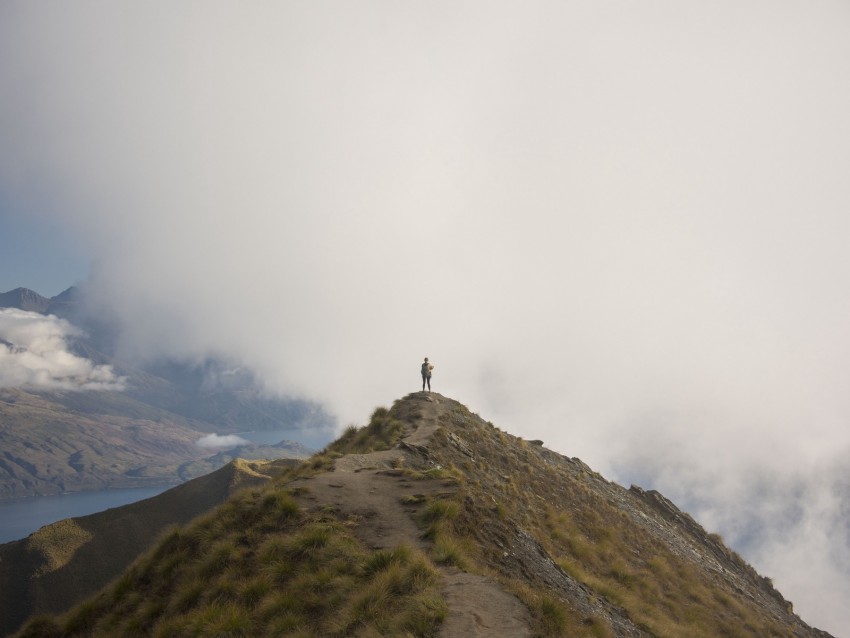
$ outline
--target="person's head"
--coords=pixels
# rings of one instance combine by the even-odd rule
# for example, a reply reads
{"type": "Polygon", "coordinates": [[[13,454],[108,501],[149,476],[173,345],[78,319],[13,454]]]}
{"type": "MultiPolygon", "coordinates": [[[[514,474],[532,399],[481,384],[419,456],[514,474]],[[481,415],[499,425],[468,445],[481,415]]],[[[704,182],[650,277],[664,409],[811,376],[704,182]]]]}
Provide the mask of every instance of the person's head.
{"type": "Polygon", "coordinates": [[[429,360],[428,357],[425,357],[424,360],[426,362],[430,361],[429,360]]]}

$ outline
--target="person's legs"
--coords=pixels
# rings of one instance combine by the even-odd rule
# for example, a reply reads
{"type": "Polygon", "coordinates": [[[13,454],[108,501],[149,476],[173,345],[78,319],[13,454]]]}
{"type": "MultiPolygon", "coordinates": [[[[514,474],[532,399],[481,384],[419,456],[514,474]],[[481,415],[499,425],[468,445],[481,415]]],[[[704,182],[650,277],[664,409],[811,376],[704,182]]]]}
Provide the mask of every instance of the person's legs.
{"type": "Polygon", "coordinates": [[[427,376],[427,384],[429,393],[431,391],[430,382],[431,377],[429,376],[427,376]]]}
{"type": "MultiPolygon", "coordinates": [[[[422,377],[422,391],[424,392],[426,384],[426,375],[423,374],[422,377]]],[[[430,390],[430,386],[429,384],[429,388],[430,390]]]]}

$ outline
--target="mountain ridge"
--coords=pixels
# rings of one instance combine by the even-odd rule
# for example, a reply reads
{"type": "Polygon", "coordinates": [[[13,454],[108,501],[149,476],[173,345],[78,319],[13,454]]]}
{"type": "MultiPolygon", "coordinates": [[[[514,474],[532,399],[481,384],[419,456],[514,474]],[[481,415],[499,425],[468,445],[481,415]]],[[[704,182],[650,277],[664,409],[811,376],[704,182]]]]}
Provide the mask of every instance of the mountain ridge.
{"type": "Polygon", "coordinates": [[[61,520],[45,526],[25,539],[0,545],[0,601],[0,637],[15,631],[30,613],[61,613],[77,602],[94,593],[123,571],[128,565],[151,546],[159,535],[168,527],[185,523],[221,503],[238,490],[270,480],[269,468],[280,468],[298,461],[253,462],[235,460],[207,475],[188,481],[163,493],[145,500],[90,515],[61,520]]]}
{"type": "Polygon", "coordinates": [[[51,300],[42,296],[36,292],[30,289],[22,287],[17,288],[0,294],[0,307],[12,307],[27,311],[33,312],[44,313],[50,305],[51,300]]]}
{"type": "Polygon", "coordinates": [[[802,621],[772,583],[660,493],[612,483],[578,460],[506,433],[451,398],[419,391],[374,412],[367,427],[349,429],[323,451],[261,486],[240,492],[214,512],[171,533],[107,589],[61,618],[37,618],[21,633],[22,637],[113,635],[236,635],[349,636],[400,635],[464,638],[471,636],[624,636],[686,636],[690,638],[725,636],[830,637],[802,621]]]}

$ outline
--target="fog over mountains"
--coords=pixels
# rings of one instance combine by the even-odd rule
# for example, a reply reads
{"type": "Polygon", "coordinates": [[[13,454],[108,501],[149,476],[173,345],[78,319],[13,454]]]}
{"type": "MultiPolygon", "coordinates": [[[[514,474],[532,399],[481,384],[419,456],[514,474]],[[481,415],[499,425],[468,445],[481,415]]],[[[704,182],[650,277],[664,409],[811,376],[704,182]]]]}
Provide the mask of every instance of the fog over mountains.
{"type": "MultiPolygon", "coordinates": [[[[25,252],[43,266],[55,257],[39,240],[45,228],[81,261],[69,282],[84,282],[91,315],[119,331],[91,332],[90,347],[115,359],[77,354],[132,381],[126,362],[149,375],[129,391],[162,395],[193,420],[203,406],[192,400],[206,383],[226,384],[242,369],[263,391],[314,400],[345,427],[386,399],[419,388],[418,365],[426,355],[436,364],[433,389],[461,398],[515,434],[546,440],[553,450],[579,458],[611,479],[661,491],[770,577],[806,618],[836,634],[850,625],[850,480],[846,460],[850,454],[850,272],[846,237],[850,237],[849,16],[846,3],[736,0],[706,3],[605,1],[359,3],[108,3],[81,0],[73,3],[0,2],[0,226],[34,230],[32,241],[0,231],[1,255],[25,252]],[[166,389],[188,370],[193,391],[166,389]],[[164,361],[176,362],[178,370],[148,368],[164,361]]],[[[87,377],[81,369],[62,379],[71,384],[87,377]]],[[[80,404],[86,392],[63,398],[80,404]]]]}

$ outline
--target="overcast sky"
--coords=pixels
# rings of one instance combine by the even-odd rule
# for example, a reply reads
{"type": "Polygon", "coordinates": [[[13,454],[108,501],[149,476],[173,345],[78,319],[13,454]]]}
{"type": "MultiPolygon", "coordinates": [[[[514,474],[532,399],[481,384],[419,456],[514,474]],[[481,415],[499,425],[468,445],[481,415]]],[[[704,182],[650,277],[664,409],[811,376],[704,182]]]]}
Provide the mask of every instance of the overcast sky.
{"type": "Polygon", "coordinates": [[[127,356],[224,354],[258,370],[271,390],[325,401],[344,424],[365,422],[371,410],[419,388],[418,366],[425,355],[435,363],[433,386],[501,427],[586,461],[609,478],[659,489],[725,539],[774,582],[806,621],[839,635],[850,625],[850,539],[847,455],[850,450],[850,178],[850,5],[841,1],[335,2],[56,2],[4,1],[0,5],[0,239],[3,290],[42,280],[49,296],[82,279],[124,322],[127,356]],[[32,253],[55,245],[56,279],[32,253]],[[30,256],[8,261],[27,242],[30,256]]]}

